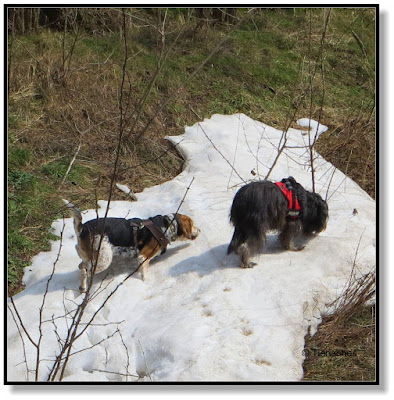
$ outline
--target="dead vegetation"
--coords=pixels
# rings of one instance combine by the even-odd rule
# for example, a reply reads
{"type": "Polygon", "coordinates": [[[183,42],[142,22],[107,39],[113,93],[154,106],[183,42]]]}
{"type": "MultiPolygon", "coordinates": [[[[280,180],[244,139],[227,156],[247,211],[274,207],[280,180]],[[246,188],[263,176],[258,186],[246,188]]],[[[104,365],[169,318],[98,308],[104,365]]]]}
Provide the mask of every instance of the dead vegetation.
{"type": "Polygon", "coordinates": [[[324,157],[339,169],[354,180],[373,198],[375,198],[375,168],[370,166],[375,165],[376,153],[375,126],[375,104],[368,104],[354,115],[348,115],[346,119],[342,121],[340,125],[330,126],[330,130],[318,141],[316,148],[324,157]]]}
{"type": "Polygon", "coordinates": [[[323,319],[318,331],[313,337],[307,336],[305,340],[306,358],[303,365],[304,369],[303,381],[308,382],[312,381],[317,382],[375,382],[377,378],[375,369],[376,357],[376,348],[375,344],[376,330],[375,306],[369,306],[358,309],[345,321],[340,311],[323,319]]]}
{"type": "Polygon", "coordinates": [[[317,332],[313,337],[309,333],[305,338],[304,381],[317,381],[321,382],[332,381],[350,382],[354,381],[367,382],[375,382],[377,378],[375,369],[376,361],[376,347],[375,343],[376,329],[376,310],[375,306],[376,298],[376,272],[374,268],[369,273],[361,273],[357,264],[357,254],[359,249],[357,249],[349,278],[344,290],[332,303],[327,305],[331,311],[324,316],[317,332]]]}

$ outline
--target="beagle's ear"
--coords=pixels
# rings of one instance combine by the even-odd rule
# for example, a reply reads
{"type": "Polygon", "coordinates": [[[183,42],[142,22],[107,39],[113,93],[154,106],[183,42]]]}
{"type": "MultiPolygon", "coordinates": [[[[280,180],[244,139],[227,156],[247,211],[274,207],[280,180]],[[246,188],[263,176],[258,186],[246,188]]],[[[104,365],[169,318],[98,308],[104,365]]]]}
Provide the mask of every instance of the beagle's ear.
{"type": "Polygon", "coordinates": [[[181,214],[176,214],[175,218],[178,224],[178,231],[177,233],[180,238],[186,238],[184,239],[194,240],[198,235],[200,231],[199,229],[194,226],[193,220],[189,217],[185,215],[181,214]]]}
{"type": "Polygon", "coordinates": [[[182,214],[174,214],[174,218],[177,223],[177,236],[179,237],[183,235],[183,231],[182,222],[180,216],[182,214]]]}
{"type": "Polygon", "coordinates": [[[186,237],[187,235],[187,223],[186,216],[182,214],[175,214],[175,219],[177,222],[177,236],[180,237],[186,237]]]}

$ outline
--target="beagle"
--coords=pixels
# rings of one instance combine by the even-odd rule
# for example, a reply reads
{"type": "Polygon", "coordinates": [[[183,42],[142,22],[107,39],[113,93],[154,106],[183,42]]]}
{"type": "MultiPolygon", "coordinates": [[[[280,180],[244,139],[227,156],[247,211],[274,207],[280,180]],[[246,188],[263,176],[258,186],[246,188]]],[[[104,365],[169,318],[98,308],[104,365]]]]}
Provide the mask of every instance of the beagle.
{"type": "Polygon", "coordinates": [[[194,226],[193,220],[188,216],[180,214],[158,215],[145,220],[137,218],[128,219],[120,218],[97,218],[82,224],[82,216],[80,210],[67,200],[63,200],[73,217],[74,227],[78,242],[76,248],[79,256],[82,260],[79,266],[81,273],[81,280],[80,291],[84,293],[87,289],[87,279],[96,273],[106,270],[110,265],[114,255],[136,260],[141,268],[141,276],[143,281],[149,266],[150,260],[156,256],[165,252],[168,244],[176,240],[195,240],[198,236],[201,230],[194,226]]]}

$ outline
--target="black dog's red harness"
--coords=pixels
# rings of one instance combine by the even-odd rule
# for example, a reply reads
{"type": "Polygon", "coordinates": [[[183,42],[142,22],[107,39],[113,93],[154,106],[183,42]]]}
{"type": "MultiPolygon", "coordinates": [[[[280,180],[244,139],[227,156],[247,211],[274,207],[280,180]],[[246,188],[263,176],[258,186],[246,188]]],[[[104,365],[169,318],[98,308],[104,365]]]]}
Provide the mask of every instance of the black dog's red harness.
{"type": "Polygon", "coordinates": [[[288,201],[288,217],[295,219],[299,217],[301,210],[301,208],[298,200],[289,180],[285,179],[283,179],[283,180],[279,182],[275,182],[275,183],[280,189],[287,199],[288,201]]]}

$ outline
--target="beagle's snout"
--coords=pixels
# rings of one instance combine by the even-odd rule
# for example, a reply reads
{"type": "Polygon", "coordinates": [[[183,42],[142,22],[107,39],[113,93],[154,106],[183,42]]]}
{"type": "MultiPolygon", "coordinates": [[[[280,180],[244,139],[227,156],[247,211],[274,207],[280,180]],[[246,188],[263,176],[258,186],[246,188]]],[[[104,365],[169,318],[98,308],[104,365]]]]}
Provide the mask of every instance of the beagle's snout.
{"type": "Polygon", "coordinates": [[[195,227],[194,228],[192,232],[192,236],[191,239],[193,240],[197,238],[199,236],[200,232],[201,232],[199,228],[195,227]]]}

